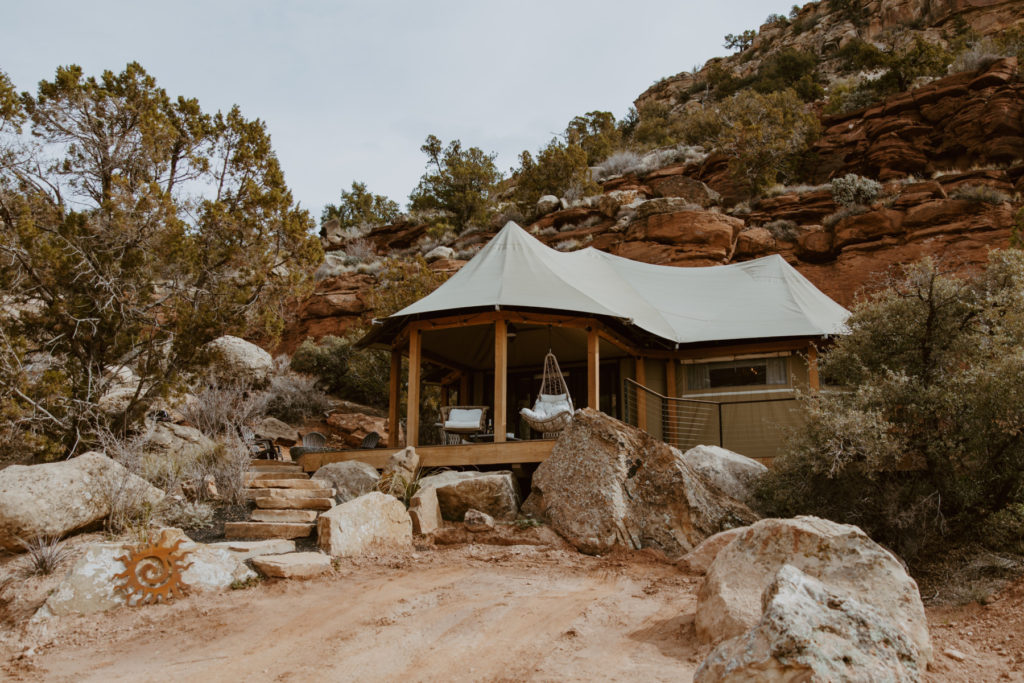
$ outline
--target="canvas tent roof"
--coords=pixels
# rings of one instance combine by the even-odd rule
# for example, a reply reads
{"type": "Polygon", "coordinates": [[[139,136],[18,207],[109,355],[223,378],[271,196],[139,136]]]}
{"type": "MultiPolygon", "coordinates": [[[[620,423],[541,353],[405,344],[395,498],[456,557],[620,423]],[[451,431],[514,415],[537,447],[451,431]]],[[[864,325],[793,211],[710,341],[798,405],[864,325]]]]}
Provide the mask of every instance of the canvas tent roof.
{"type": "Polygon", "coordinates": [[[843,333],[849,312],[825,295],[778,255],[730,265],[692,268],[653,265],[625,259],[591,248],[565,253],[550,248],[510,221],[474,258],[434,292],[393,315],[364,341],[379,342],[395,336],[406,319],[434,317],[463,311],[528,308],[613,318],[628,327],[633,326],[670,344],[692,344],[735,340],[819,336],[843,333]]]}

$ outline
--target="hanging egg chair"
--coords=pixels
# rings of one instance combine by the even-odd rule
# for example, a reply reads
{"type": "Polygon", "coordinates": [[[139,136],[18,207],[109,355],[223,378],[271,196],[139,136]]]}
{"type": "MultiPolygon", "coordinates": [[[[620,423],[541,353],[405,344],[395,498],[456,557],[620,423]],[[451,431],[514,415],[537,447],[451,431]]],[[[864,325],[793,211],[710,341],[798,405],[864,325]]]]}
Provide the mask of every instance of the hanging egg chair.
{"type": "Polygon", "coordinates": [[[543,376],[540,391],[533,408],[523,408],[520,413],[525,422],[534,430],[552,436],[565,429],[571,421],[574,409],[567,385],[554,354],[550,350],[545,357],[543,376]]]}

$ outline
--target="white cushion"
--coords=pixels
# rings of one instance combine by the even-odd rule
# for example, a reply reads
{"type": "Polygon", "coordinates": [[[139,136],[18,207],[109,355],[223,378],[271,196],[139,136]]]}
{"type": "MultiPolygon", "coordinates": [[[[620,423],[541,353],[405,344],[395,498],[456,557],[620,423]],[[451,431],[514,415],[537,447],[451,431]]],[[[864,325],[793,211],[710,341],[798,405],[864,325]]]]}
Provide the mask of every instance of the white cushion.
{"type": "Polygon", "coordinates": [[[482,413],[482,409],[467,409],[453,408],[449,413],[449,418],[444,424],[444,429],[479,429],[482,413]]]}
{"type": "Polygon", "coordinates": [[[538,402],[543,403],[568,403],[567,394],[560,394],[554,395],[544,394],[540,394],[539,397],[538,402]]]}

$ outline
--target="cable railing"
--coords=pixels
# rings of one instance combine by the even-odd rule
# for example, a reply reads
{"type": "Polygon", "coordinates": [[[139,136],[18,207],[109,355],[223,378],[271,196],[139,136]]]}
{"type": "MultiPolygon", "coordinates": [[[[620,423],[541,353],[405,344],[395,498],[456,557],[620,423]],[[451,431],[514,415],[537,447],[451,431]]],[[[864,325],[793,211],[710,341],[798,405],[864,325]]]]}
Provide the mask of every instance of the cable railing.
{"type": "Polygon", "coordinates": [[[630,379],[625,379],[624,421],[645,430],[653,436],[682,450],[687,450],[697,445],[718,445],[751,458],[766,459],[779,456],[784,443],[786,429],[799,425],[801,419],[796,398],[789,397],[722,402],[664,396],[630,379]]]}

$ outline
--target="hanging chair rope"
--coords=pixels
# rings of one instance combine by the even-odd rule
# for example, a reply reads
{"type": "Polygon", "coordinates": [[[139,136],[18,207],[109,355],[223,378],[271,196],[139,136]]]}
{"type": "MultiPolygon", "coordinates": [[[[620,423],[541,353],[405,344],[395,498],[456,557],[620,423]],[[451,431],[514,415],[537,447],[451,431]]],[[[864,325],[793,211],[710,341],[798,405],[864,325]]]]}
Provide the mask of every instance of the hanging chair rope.
{"type": "Polygon", "coordinates": [[[521,415],[526,423],[534,430],[544,433],[559,432],[569,425],[573,411],[573,404],[564,376],[561,371],[557,359],[550,349],[545,358],[541,387],[533,409],[522,409],[521,415]]]}

